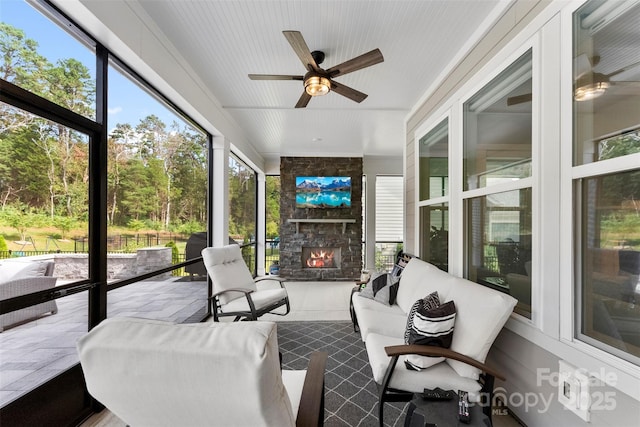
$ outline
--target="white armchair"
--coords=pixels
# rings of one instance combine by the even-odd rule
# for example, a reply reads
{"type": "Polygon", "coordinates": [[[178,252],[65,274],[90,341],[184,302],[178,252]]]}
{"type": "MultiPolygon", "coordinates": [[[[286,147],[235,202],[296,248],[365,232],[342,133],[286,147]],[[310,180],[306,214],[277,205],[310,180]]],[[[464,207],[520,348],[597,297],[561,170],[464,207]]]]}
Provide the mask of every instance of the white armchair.
{"type": "Polygon", "coordinates": [[[282,371],[280,367],[276,327],[274,322],[258,322],[175,324],[160,321],[129,318],[113,318],[104,321],[78,341],[78,350],[89,393],[124,422],[133,426],[266,426],[321,425],[324,418],[324,374],[327,353],[313,353],[308,369],[301,371],[282,371]]]}
{"type": "Polygon", "coordinates": [[[285,315],[289,313],[290,307],[288,296],[283,284],[283,280],[270,277],[254,280],[242,256],[239,245],[233,244],[221,247],[210,247],[202,250],[203,261],[213,285],[213,294],[210,298],[212,313],[216,322],[223,316],[235,316],[234,322],[240,319],[254,320],[266,313],[285,315]],[[277,286],[269,287],[262,283],[259,289],[256,282],[265,281],[277,282],[277,286]],[[273,312],[277,308],[285,306],[285,312],[273,312]]]}

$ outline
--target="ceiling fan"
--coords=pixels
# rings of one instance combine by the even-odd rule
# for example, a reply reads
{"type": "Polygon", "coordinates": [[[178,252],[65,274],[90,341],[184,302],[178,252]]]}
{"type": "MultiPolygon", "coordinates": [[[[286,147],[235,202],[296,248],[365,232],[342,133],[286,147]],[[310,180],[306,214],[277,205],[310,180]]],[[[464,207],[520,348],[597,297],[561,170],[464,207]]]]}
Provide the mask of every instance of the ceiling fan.
{"type": "Polygon", "coordinates": [[[294,108],[305,108],[312,96],[321,96],[333,91],[354,101],[359,103],[366,99],[368,95],[333,80],[335,78],[376,64],[384,61],[383,55],[378,48],[325,70],[318,65],[324,61],[325,55],[322,51],[310,51],[300,31],[283,31],[284,35],[307,70],[306,75],[279,75],[249,74],[250,80],[292,80],[303,81],[305,89],[294,108]]]}
{"type": "MultiPolygon", "coordinates": [[[[632,86],[640,89],[640,81],[616,80],[612,78],[640,66],[640,62],[625,67],[608,74],[594,72],[593,69],[600,61],[600,57],[596,55],[590,59],[586,54],[582,54],[574,59],[574,68],[577,76],[575,81],[574,98],[577,102],[590,100],[598,97],[602,95],[612,86],[632,86]]],[[[532,93],[528,93],[507,98],[507,105],[510,106],[532,101],[532,93]]]]}

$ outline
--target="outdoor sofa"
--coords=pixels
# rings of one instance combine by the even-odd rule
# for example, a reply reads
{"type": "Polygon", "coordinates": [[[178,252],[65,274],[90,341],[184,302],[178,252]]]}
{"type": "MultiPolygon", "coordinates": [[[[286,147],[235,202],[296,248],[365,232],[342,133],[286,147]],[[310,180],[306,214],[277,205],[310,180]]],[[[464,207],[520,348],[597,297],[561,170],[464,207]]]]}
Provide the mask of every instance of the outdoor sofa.
{"type": "MultiPolygon", "coordinates": [[[[397,283],[393,275],[388,275],[386,285],[390,290],[379,287],[372,300],[372,290],[365,287],[362,291],[353,293],[352,299],[356,320],[366,348],[374,379],[379,386],[379,419],[382,426],[384,402],[407,401],[412,399],[415,393],[436,389],[468,392],[471,400],[479,401],[482,397],[491,403],[494,378],[504,379],[498,372],[484,364],[487,354],[498,334],[510,316],[517,302],[512,296],[447,273],[428,263],[413,257],[404,268],[397,283]],[[454,306],[455,312],[449,325],[452,329],[449,346],[443,345],[442,334],[434,333],[435,339],[425,338],[431,345],[419,345],[421,340],[408,345],[410,332],[416,336],[416,331],[428,331],[447,315],[429,317],[433,310],[423,310],[425,302],[433,293],[437,294],[441,308],[454,306]]],[[[372,286],[378,278],[372,278],[367,286],[372,286]]],[[[490,419],[490,407],[483,411],[490,419]]]]}
{"type": "MultiPolygon", "coordinates": [[[[39,291],[54,288],[57,278],[52,276],[56,264],[52,261],[32,261],[26,262],[22,260],[2,260],[0,264],[0,301],[39,291]]],[[[0,315],[0,333],[8,327],[34,320],[47,313],[56,314],[58,310],[56,302],[53,300],[0,315]]]]}

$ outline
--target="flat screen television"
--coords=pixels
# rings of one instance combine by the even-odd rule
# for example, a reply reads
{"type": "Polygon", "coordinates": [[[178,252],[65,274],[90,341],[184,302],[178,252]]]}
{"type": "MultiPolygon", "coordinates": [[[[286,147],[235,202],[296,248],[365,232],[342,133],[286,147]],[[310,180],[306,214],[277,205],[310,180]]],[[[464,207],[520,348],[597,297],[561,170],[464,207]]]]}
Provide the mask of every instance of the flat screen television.
{"type": "Polygon", "coordinates": [[[296,208],[351,208],[351,177],[341,176],[324,177],[316,176],[301,176],[296,178],[296,208]]]}

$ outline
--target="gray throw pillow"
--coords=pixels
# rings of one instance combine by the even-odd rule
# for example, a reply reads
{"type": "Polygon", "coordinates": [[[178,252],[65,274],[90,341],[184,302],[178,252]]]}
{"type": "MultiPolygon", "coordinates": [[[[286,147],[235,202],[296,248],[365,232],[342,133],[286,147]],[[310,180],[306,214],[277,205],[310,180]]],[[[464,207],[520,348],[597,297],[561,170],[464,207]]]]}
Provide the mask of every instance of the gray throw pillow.
{"type": "Polygon", "coordinates": [[[399,285],[399,278],[393,278],[389,273],[376,273],[363,289],[361,290],[360,295],[366,298],[369,298],[389,306],[395,304],[397,294],[399,285]]]}

